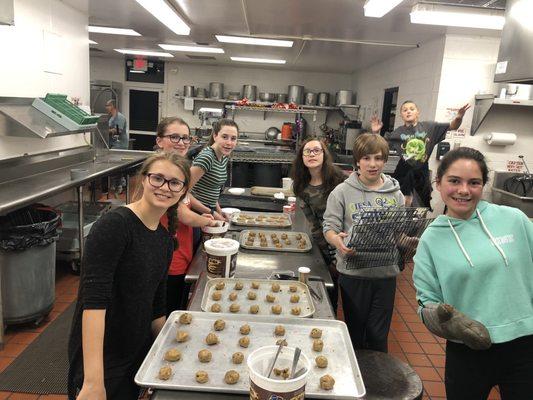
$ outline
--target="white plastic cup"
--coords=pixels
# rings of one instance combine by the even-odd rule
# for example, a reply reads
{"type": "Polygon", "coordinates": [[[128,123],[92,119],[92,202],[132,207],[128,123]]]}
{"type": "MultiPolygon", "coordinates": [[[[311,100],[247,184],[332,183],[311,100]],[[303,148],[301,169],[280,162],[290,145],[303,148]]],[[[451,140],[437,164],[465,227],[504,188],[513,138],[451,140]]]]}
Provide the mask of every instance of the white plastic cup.
{"type": "Polygon", "coordinates": [[[226,238],[217,238],[208,240],[204,243],[204,247],[206,254],[206,269],[208,278],[219,278],[221,277],[230,278],[234,276],[236,267],[237,254],[239,249],[239,242],[235,240],[226,238]]]}
{"type": "MultiPolygon", "coordinates": [[[[279,346],[269,346],[261,347],[252,352],[247,359],[247,363],[250,379],[250,399],[257,400],[269,400],[273,398],[292,399],[304,399],[307,379],[311,366],[308,358],[302,352],[295,370],[296,372],[305,367],[306,371],[301,375],[294,379],[289,379],[285,380],[276,378],[273,371],[271,377],[267,378],[269,366],[274,358],[279,346]]],[[[294,355],[295,349],[291,347],[283,347],[274,366],[279,369],[287,368],[291,368],[292,362],[294,355]]]]}
{"type": "Polygon", "coordinates": [[[298,280],[303,283],[307,284],[308,278],[310,272],[310,268],[306,267],[299,267],[298,270],[298,280]]]}
{"type": "Polygon", "coordinates": [[[293,181],[291,178],[287,177],[283,178],[282,179],[282,186],[284,190],[288,190],[292,189],[293,181]]]}
{"type": "Polygon", "coordinates": [[[222,223],[222,221],[219,221],[220,225],[214,226],[205,226],[201,228],[203,242],[205,245],[205,242],[211,239],[218,238],[223,238],[225,235],[229,227],[229,223],[222,223]]]}

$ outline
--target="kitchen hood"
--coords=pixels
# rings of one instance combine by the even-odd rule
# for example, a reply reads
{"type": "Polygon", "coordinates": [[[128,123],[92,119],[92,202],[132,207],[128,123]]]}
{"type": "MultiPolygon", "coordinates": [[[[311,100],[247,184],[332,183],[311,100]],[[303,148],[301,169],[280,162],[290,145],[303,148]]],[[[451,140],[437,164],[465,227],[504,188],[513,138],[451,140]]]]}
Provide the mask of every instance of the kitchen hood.
{"type": "Polygon", "coordinates": [[[533,29],[531,28],[533,19],[533,0],[507,0],[506,4],[505,25],[503,29],[496,68],[494,82],[503,82],[529,84],[533,84],[533,29]]]}
{"type": "Polygon", "coordinates": [[[0,97],[0,136],[33,137],[45,138],[87,132],[91,131],[94,127],[84,127],[80,129],[69,129],[60,124],[42,112],[32,106],[35,98],[7,97],[0,97]]]}

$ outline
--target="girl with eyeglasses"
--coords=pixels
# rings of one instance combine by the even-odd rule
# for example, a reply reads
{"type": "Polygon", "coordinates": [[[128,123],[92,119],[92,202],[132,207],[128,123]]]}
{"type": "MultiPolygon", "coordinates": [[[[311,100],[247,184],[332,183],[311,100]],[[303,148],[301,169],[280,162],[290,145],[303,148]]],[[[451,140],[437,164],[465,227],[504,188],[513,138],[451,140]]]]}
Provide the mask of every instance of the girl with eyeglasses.
{"type": "Polygon", "coordinates": [[[191,191],[196,198],[202,203],[204,207],[200,212],[212,213],[216,219],[224,220],[218,200],[224,185],[227,179],[227,168],[229,157],[236,146],[239,133],[238,126],[233,120],[227,119],[221,119],[213,125],[213,133],[209,140],[208,144],[198,155],[193,161],[191,169],[191,191]]]}
{"type": "Polygon", "coordinates": [[[322,224],[328,196],[337,185],[344,181],[345,177],[340,169],[333,165],[332,157],[324,143],[316,138],[310,138],[303,143],[298,152],[291,169],[291,176],[293,180],[293,190],[298,199],[298,203],[311,226],[312,237],[319,248],[333,278],[334,288],[330,293],[330,298],[335,312],[337,308],[338,293],[335,263],[335,248],[329,245],[324,238],[322,224]]]}
{"type": "MultiPolygon", "coordinates": [[[[167,292],[167,317],[172,311],[185,308],[188,299],[189,287],[185,282],[185,276],[193,257],[193,227],[213,226],[217,223],[211,214],[204,214],[200,215],[191,210],[199,207],[203,207],[201,203],[188,193],[177,206],[177,213],[175,207],[162,217],[161,222],[166,228],[167,226],[176,246],[168,273],[167,292]]],[[[176,117],[166,117],[158,124],[157,131],[156,145],[164,152],[174,152],[186,158],[192,140],[188,124],[183,119],[176,117]]]]}
{"type": "Polygon", "coordinates": [[[135,202],[107,213],[94,224],[87,239],[83,259],[78,297],[69,340],[68,398],[81,400],[122,399],[126,400],[137,399],[139,390],[134,381],[134,376],[165,321],[165,306],[167,273],[174,247],[168,232],[160,223],[161,217],[181,200],[189,188],[190,176],[188,162],[176,153],[160,153],[147,158],[140,170],[142,196],[135,202]]]}

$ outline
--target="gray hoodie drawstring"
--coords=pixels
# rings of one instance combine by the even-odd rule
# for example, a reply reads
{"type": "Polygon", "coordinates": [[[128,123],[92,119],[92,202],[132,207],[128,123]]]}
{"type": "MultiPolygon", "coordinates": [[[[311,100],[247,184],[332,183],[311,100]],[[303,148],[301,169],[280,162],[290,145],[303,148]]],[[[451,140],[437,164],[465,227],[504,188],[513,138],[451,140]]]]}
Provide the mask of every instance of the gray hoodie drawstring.
{"type": "Polygon", "coordinates": [[[448,223],[455,237],[457,243],[461,250],[463,254],[467,260],[470,266],[470,267],[474,267],[474,265],[471,259],[471,258],[464,247],[461,241],[450,220],[451,219],[448,219],[448,223]]]}
{"type": "MultiPolygon", "coordinates": [[[[506,266],[509,267],[508,259],[504,251],[501,247],[496,241],[490,232],[485,224],[480,212],[476,208],[476,213],[479,219],[481,224],[484,231],[490,239],[492,243],[496,248],[502,257],[506,266]]],[[[452,223],[448,218],[448,223],[455,237],[457,243],[468,262],[471,267],[475,267],[469,255],[463,245],[461,241],[459,236],[454,228],[452,223]]]]}
{"type": "Polygon", "coordinates": [[[492,235],[486,226],[480,212],[476,208],[476,212],[478,217],[485,232],[489,237],[491,241],[501,255],[507,267],[509,266],[508,259],[504,251],[498,243],[497,243],[492,235]]]}

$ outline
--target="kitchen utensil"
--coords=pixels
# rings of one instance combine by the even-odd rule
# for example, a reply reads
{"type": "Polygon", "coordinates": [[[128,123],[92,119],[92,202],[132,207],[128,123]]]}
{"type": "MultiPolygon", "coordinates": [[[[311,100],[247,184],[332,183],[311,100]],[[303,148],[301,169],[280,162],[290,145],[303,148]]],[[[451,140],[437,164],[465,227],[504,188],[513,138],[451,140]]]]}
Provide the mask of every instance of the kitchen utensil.
{"type": "Polygon", "coordinates": [[[222,99],[224,96],[224,84],[219,82],[211,82],[209,85],[209,97],[215,99],[222,99]]]}
{"type": "Polygon", "coordinates": [[[317,94],[312,92],[309,92],[305,94],[305,105],[309,105],[312,106],[316,105],[317,101],[317,94]]]}
{"type": "Polygon", "coordinates": [[[293,379],[297,378],[306,372],[307,369],[304,367],[301,368],[294,374],[293,379]]]}
{"type": "Polygon", "coordinates": [[[268,140],[275,140],[280,132],[280,130],[276,127],[269,127],[265,132],[265,139],[268,140]]]}
{"type": "Polygon", "coordinates": [[[274,100],[274,93],[266,92],[260,92],[259,95],[259,100],[265,102],[273,102],[274,100]]]}
{"type": "Polygon", "coordinates": [[[207,93],[205,88],[196,88],[196,97],[199,98],[206,98],[207,93]]]}
{"type": "Polygon", "coordinates": [[[183,91],[183,96],[186,97],[194,97],[195,91],[195,90],[194,86],[190,85],[185,85],[183,91]]]}
{"type": "Polygon", "coordinates": [[[257,196],[264,196],[271,197],[277,192],[282,192],[287,196],[294,196],[294,194],[292,190],[292,188],[288,190],[277,187],[256,186],[252,186],[250,190],[252,195],[257,196]]]}
{"type": "Polygon", "coordinates": [[[261,247],[259,237],[253,238],[253,244],[247,244],[251,233],[259,233],[254,230],[245,230],[241,232],[240,239],[240,244],[242,248],[264,251],[287,252],[302,253],[310,251],[312,248],[312,243],[306,233],[302,232],[297,232],[277,230],[261,230],[260,232],[265,234],[266,242],[266,246],[261,247]],[[281,248],[274,243],[275,239],[270,235],[275,234],[281,248]],[[305,241],[305,245],[300,248],[300,240],[295,238],[300,236],[302,241],[305,241]],[[287,239],[281,239],[282,234],[286,235],[287,239]],[[286,244],[288,239],[291,244],[286,244]]]}
{"type": "MultiPolygon", "coordinates": [[[[351,400],[365,395],[365,386],[345,322],[328,319],[300,318],[265,315],[251,315],[246,312],[220,314],[216,313],[187,311],[192,317],[191,325],[181,325],[177,322],[184,311],[175,311],[170,315],[146,356],[135,377],[135,382],[142,387],[179,391],[190,390],[214,393],[244,394],[250,396],[250,375],[244,363],[240,366],[231,363],[232,355],[238,349],[239,327],[247,323],[251,328],[251,342],[245,353],[248,357],[257,349],[267,346],[276,346],[261,372],[265,372],[269,362],[277,349],[276,342],[278,338],[273,333],[276,326],[282,324],[285,328],[285,337],[290,347],[301,347],[300,365],[304,355],[311,361],[318,355],[312,349],[312,339],[308,336],[313,328],[321,329],[324,348],[321,354],[328,358],[328,372],[318,368],[310,367],[308,373],[305,397],[342,400],[351,400]],[[200,364],[197,357],[198,351],[206,347],[205,340],[206,334],[212,331],[214,322],[222,317],[226,322],[226,328],[218,333],[221,344],[208,347],[212,354],[212,362],[200,364]],[[173,376],[165,381],[158,379],[159,368],[169,363],[164,361],[164,353],[178,345],[183,349],[181,361],[172,364],[173,376]],[[325,391],[319,388],[319,379],[325,373],[330,373],[337,382],[331,391],[325,391]],[[235,385],[224,384],[224,375],[228,369],[237,369],[241,377],[235,385]],[[195,374],[198,369],[205,370],[209,375],[209,386],[196,382],[195,374]],[[177,345],[176,334],[179,329],[189,331],[189,341],[177,345]]],[[[228,297],[230,290],[229,282],[235,282],[237,279],[227,279],[223,297],[228,297]]],[[[286,366],[290,367],[293,352],[290,351],[286,366]]],[[[277,362],[281,367],[281,359],[286,352],[284,348],[277,362]]]]}
{"type": "Polygon", "coordinates": [[[287,99],[287,94],[283,93],[280,93],[276,94],[276,102],[281,103],[286,103],[287,99]]]}
{"type": "Polygon", "coordinates": [[[243,98],[246,98],[251,101],[256,101],[257,95],[257,86],[253,85],[245,84],[247,85],[243,85],[243,91],[242,89],[243,94],[243,98]]]}
{"type": "Polygon", "coordinates": [[[240,92],[236,92],[232,91],[228,93],[227,98],[229,100],[240,100],[241,98],[241,94],[240,92]]]}
{"type": "Polygon", "coordinates": [[[329,93],[325,92],[320,92],[318,95],[318,106],[329,106],[329,93]]]}
{"type": "Polygon", "coordinates": [[[336,93],[336,104],[337,106],[344,105],[352,105],[353,103],[353,91],[351,90],[341,90],[336,93]]]}
{"type": "Polygon", "coordinates": [[[280,342],[276,353],[270,365],[269,366],[268,371],[267,378],[270,378],[271,375],[276,362],[282,349],[284,345],[283,342],[280,342]]]}
{"type": "Polygon", "coordinates": [[[299,359],[301,354],[301,349],[298,347],[296,347],[291,368],[289,378],[287,379],[293,379],[295,374],[295,370],[299,359]]]}
{"type": "Polygon", "coordinates": [[[302,104],[303,102],[304,90],[304,86],[298,85],[289,85],[288,88],[288,95],[287,102],[291,103],[292,102],[296,104],[302,104]]]}

